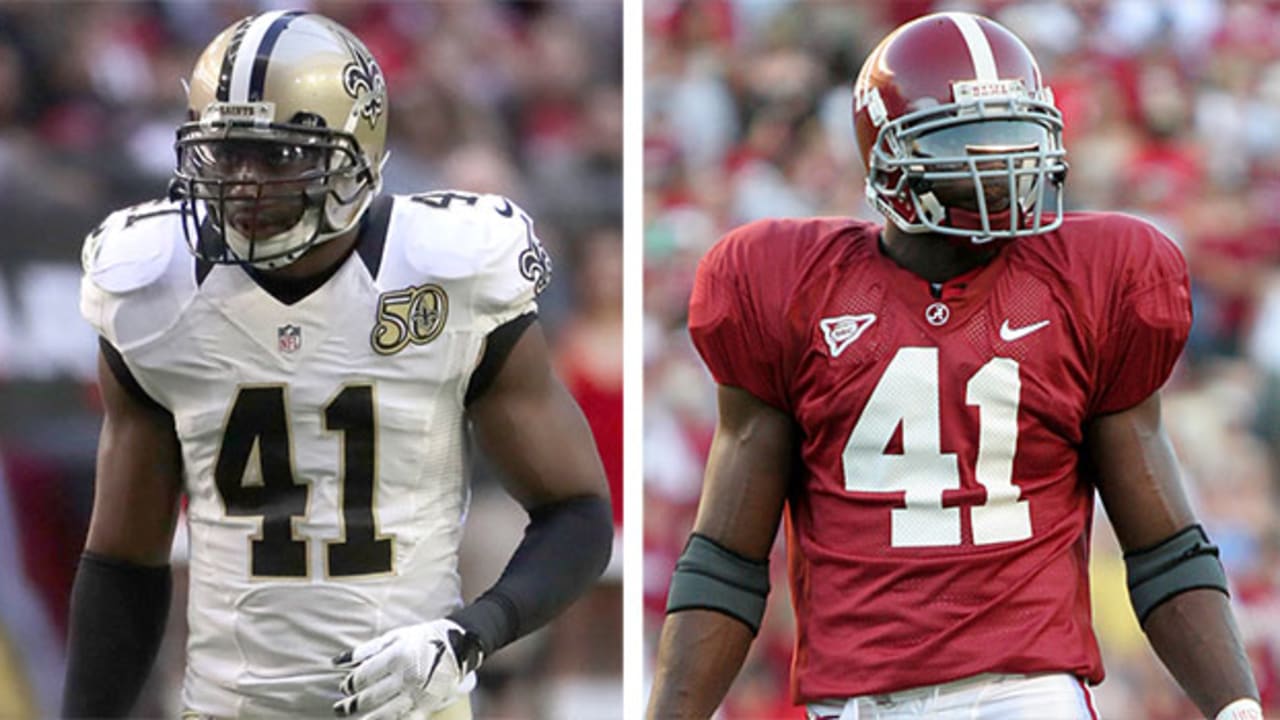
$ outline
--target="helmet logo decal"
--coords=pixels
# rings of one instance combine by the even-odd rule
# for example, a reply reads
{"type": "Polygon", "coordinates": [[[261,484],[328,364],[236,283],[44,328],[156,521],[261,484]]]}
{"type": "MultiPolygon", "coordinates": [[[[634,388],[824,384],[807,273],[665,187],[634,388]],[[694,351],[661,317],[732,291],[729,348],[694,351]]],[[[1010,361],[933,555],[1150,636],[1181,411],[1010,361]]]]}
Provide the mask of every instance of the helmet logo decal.
{"type": "Polygon", "coordinates": [[[442,287],[433,283],[419,286],[413,286],[400,290],[383,293],[379,296],[375,324],[371,333],[370,340],[373,350],[380,355],[392,355],[402,350],[410,344],[421,345],[429,343],[441,334],[448,316],[448,297],[442,287]]]}
{"type": "Polygon", "coordinates": [[[520,218],[525,222],[527,230],[527,247],[518,255],[518,263],[520,272],[523,277],[533,283],[535,294],[540,294],[549,286],[552,276],[552,263],[549,255],[545,250],[533,232],[531,222],[523,213],[520,218]]]}
{"type": "Polygon", "coordinates": [[[343,69],[343,86],[348,95],[358,102],[363,101],[364,105],[360,109],[360,116],[367,120],[371,128],[375,127],[384,109],[385,81],[379,67],[371,55],[348,38],[344,38],[353,58],[343,69]]]}

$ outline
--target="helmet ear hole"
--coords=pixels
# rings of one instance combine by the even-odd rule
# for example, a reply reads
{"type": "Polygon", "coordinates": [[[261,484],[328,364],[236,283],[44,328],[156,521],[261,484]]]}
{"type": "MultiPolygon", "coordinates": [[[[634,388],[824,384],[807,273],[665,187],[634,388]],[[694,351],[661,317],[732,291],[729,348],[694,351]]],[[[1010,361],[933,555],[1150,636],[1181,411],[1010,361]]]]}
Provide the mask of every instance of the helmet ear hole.
{"type": "Polygon", "coordinates": [[[320,128],[326,128],[327,124],[322,116],[316,113],[307,111],[299,111],[290,118],[289,123],[303,127],[320,128]]]}

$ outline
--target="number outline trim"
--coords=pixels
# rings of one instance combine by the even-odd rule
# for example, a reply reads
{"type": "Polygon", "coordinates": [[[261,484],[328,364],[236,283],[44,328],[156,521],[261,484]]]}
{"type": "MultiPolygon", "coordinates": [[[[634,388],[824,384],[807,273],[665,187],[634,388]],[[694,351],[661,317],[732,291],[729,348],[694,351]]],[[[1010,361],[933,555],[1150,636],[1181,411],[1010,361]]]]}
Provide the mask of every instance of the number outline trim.
{"type": "MultiPolygon", "coordinates": [[[[289,386],[284,383],[239,383],[225,412],[219,431],[219,442],[210,471],[214,493],[222,506],[224,519],[241,518],[256,519],[257,532],[246,538],[247,577],[252,581],[263,580],[298,582],[309,582],[312,577],[309,537],[299,537],[297,523],[309,519],[312,511],[312,484],[309,479],[299,483],[290,415],[289,386]],[[227,507],[226,499],[217,483],[216,471],[227,437],[226,431],[243,389],[269,389],[280,388],[291,483],[306,489],[303,515],[289,515],[290,542],[301,542],[304,547],[304,573],[300,575],[272,575],[255,573],[253,563],[253,543],[265,541],[266,514],[252,515],[238,515],[230,513],[227,507]]],[[[266,486],[266,477],[262,474],[261,455],[261,433],[254,438],[245,469],[256,456],[258,460],[258,471],[262,479],[262,487],[266,486]]],[[[239,480],[240,487],[245,488],[243,470],[239,480]]]]}
{"type": "Polygon", "coordinates": [[[341,436],[339,440],[339,460],[335,509],[338,519],[339,534],[337,539],[323,539],[322,561],[325,579],[342,581],[385,577],[397,574],[395,534],[381,535],[377,509],[377,500],[379,485],[379,429],[376,384],[371,380],[345,382],[325,400],[321,410],[321,426],[325,435],[336,434],[341,436]],[[353,387],[369,387],[370,399],[372,450],[371,483],[369,508],[374,541],[391,540],[390,559],[390,569],[385,571],[346,575],[332,575],[330,569],[330,547],[348,542],[345,509],[345,494],[348,475],[346,462],[347,430],[339,429],[330,429],[326,413],[340,395],[353,387]]]}

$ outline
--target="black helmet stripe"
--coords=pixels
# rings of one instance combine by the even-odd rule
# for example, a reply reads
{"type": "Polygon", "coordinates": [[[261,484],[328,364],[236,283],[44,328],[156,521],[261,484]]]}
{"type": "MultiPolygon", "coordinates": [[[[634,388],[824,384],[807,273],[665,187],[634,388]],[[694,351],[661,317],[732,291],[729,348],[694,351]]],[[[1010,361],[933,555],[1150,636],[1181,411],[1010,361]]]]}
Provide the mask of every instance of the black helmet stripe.
{"type": "Polygon", "coordinates": [[[230,89],[234,65],[239,52],[240,46],[253,18],[249,17],[242,20],[235,28],[224,54],[219,74],[216,96],[217,101],[227,102],[230,98],[230,89]]]}
{"type": "Polygon", "coordinates": [[[248,102],[261,102],[270,57],[281,34],[294,18],[302,14],[302,11],[290,11],[277,18],[266,30],[258,47],[251,73],[248,94],[248,102]]]}

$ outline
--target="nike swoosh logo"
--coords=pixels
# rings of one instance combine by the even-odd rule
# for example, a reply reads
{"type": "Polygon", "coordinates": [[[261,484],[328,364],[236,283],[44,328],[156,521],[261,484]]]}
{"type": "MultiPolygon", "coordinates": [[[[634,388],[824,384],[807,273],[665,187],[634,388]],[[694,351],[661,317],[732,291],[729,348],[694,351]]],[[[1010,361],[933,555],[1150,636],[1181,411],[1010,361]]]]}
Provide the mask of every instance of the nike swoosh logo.
{"type": "Polygon", "coordinates": [[[1017,328],[1011,328],[1007,318],[1003,323],[999,330],[999,335],[1002,340],[1006,342],[1011,342],[1027,336],[1049,325],[1051,321],[1045,320],[1029,325],[1017,328]]]}
{"type": "Polygon", "coordinates": [[[445,653],[445,644],[439,640],[433,640],[429,643],[435,650],[435,656],[431,665],[422,683],[422,688],[425,689],[429,684],[445,653]]]}

